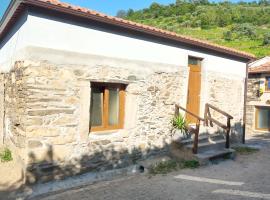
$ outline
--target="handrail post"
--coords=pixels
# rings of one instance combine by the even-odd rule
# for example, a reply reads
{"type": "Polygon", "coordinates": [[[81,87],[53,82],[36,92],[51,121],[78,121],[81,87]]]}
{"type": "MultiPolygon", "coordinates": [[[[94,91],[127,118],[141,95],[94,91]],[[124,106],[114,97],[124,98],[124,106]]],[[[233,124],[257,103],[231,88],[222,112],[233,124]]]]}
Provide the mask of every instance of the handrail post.
{"type": "Polygon", "coordinates": [[[179,116],[179,106],[177,105],[175,105],[175,117],[179,116]]]}
{"type": "Polygon", "coordinates": [[[194,154],[197,154],[198,152],[198,148],[199,136],[200,124],[200,120],[198,120],[196,124],[196,129],[194,139],[193,145],[193,149],[192,149],[194,154]]]}
{"type": "Polygon", "coordinates": [[[204,118],[205,122],[204,120],[204,126],[208,126],[207,112],[207,109],[208,107],[206,103],[205,108],[204,114],[204,118]]]}
{"type": "Polygon", "coordinates": [[[226,139],[226,148],[230,148],[230,132],[231,128],[230,119],[228,116],[227,120],[227,124],[226,139]]]}

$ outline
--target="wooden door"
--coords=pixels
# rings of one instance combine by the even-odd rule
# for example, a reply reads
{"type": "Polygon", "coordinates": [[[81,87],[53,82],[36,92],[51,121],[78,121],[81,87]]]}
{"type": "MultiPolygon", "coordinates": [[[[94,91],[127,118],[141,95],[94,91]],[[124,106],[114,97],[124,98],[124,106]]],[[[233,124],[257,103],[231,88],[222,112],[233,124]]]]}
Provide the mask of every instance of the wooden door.
{"type": "MultiPolygon", "coordinates": [[[[189,80],[188,87],[187,106],[186,105],[187,109],[188,110],[195,114],[199,116],[200,110],[200,98],[201,80],[201,67],[199,63],[196,65],[189,64],[189,80]]],[[[186,117],[186,121],[187,119],[188,123],[196,123],[197,119],[187,114],[186,117]]]]}

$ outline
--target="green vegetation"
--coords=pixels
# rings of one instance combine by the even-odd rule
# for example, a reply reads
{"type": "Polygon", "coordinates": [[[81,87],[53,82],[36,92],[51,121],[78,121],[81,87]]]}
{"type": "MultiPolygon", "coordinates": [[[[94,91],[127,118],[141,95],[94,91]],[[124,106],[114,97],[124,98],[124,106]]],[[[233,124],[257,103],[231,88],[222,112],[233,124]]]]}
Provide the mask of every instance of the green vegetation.
{"type": "Polygon", "coordinates": [[[233,148],[238,154],[243,155],[247,155],[255,153],[259,151],[259,149],[250,147],[244,147],[238,146],[240,147],[235,147],[233,148]]]}
{"type": "Polygon", "coordinates": [[[6,149],[3,150],[0,154],[0,156],[1,162],[5,162],[12,161],[13,157],[12,159],[12,154],[10,150],[6,148],[6,149]]]}
{"type": "Polygon", "coordinates": [[[188,129],[188,126],[186,121],[184,117],[180,114],[179,115],[173,118],[172,122],[172,126],[176,129],[180,130],[183,133],[187,133],[188,129]]]}
{"type": "Polygon", "coordinates": [[[161,5],[157,3],[153,3],[150,7],[142,10],[135,11],[131,10],[125,11],[119,11],[118,16],[129,20],[176,32],[185,35],[201,39],[208,40],[212,42],[252,53],[259,57],[265,56],[270,54],[270,0],[261,0],[258,2],[246,2],[232,3],[225,1],[218,3],[210,3],[206,0],[192,0],[188,1],[184,0],[176,0],[175,4],[165,5],[161,5]]]}
{"type": "Polygon", "coordinates": [[[160,174],[166,174],[170,172],[175,171],[179,169],[183,169],[187,168],[194,169],[199,167],[200,165],[198,161],[194,160],[182,160],[184,161],[168,160],[170,161],[161,162],[157,164],[150,167],[149,172],[149,173],[153,175],[160,174]]]}

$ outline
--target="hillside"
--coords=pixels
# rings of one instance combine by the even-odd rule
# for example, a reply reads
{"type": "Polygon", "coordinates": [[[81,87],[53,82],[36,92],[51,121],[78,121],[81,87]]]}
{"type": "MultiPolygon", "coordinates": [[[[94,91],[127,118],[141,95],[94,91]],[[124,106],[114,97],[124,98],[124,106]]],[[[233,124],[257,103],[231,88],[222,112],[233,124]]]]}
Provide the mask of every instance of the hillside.
{"type": "Polygon", "coordinates": [[[175,32],[185,35],[201,39],[208,40],[215,43],[252,53],[259,57],[270,55],[270,1],[263,0],[258,3],[254,2],[250,3],[241,2],[236,4],[225,2],[217,4],[213,3],[209,3],[205,0],[195,2],[177,1],[175,4],[165,5],[154,3],[148,8],[136,11],[131,10],[118,12],[118,16],[133,21],[145,24],[175,32]]]}

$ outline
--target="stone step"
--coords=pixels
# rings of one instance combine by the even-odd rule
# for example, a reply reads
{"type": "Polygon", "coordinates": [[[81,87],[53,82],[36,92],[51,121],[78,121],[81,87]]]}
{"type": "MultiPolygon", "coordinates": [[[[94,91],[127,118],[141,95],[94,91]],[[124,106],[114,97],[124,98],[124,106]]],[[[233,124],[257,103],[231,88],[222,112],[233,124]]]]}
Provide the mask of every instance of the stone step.
{"type": "Polygon", "coordinates": [[[201,165],[205,165],[219,160],[230,159],[234,159],[236,154],[235,151],[236,150],[230,149],[222,148],[220,149],[213,149],[206,151],[205,151],[201,153],[195,154],[196,159],[197,158],[201,165]]]}
{"type": "MultiPolygon", "coordinates": [[[[224,136],[219,134],[201,134],[203,135],[199,135],[199,143],[211,142],[219,140],[224,139],[224,136]]],[[[192,135],[192,137],[188,139],[185,139],[178,142],[183,145],[188,145],[193,144],[194,139],[194,135],[192,135]]]]}
{"type": "MultiPolygon", "coordinates": [[[[224,139],[218,139],[220,140],[211,141],[203,142],[199,141],[198,146],[198,151],[199,153],[202,152],[206,151],[211,150],[221,149],[225,147],[225,144],[226,140],[224,139]]],[[[186,148],[188,148],[192,149],[193,147],[193,143],[191,144],[185,145],[186,148]]]]}

